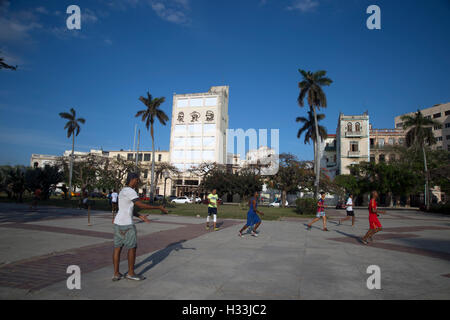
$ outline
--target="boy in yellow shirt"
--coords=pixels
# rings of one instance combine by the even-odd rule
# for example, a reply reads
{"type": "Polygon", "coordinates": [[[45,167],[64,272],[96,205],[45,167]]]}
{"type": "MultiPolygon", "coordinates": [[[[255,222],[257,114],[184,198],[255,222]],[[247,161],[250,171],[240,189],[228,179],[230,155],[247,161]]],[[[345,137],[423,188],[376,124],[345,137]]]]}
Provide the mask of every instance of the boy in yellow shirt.
{"type": "Polygon", "coordinates": [[[209,224],[210,216],[213,215],[213,223],[214,231],[216,231],[220,229],[216,227],[217,214],[218,202],[219,197],[218,197],[216,189],[213,189],[211,193],[207,196],[208,202],[208,214],[206,222],[206,230],[209,230],[209,224]]]}

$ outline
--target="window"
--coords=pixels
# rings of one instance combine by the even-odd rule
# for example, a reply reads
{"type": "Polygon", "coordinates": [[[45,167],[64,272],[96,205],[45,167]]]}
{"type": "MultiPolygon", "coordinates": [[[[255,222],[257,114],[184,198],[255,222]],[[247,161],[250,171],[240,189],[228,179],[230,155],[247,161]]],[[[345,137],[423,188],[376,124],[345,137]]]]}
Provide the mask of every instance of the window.
{"type": "Polygon", "coordinates": [[[160,153],[158,156],[158,161],[159,163],[162,159],[162,155],[160,153]]]}
{"type": "Polygon", "coordinates": [[[34,168],[38,168],[38,164],[39,166],[38,162],[34,162],[34,168]]]}
{"type": "Polygon", "coordinates": [[[394,138],[389,138],[388,141],[389,146],[390,145],[394,145],[395,141],[394,138]]]}
{"type": "Polygon", "coordinates": [[[437,139],[436,137],[437,141],[442,141],[443,139],[442,135],[441,137],[437,137],[437,139]]]}
{"type": "Polygon", "coordinates": [[[213,106],[217,105],[217,97],[213,97],[211,98],[206,98],[205,101],[205,106],[213,106]]]}
{"type": "Polygon", "coordinates": [[[132,153],[128,153],[127,156],[127,160],[133,160],[133,154],[132,153]]]}
{"type": "Polygon", "coordinates": [[[143,154],[141,153],[139,154],[138,155],[138,161],[142,161],[143,157],[143,154]]]}
{"type": "Polygon", "coordinates": [[[202,160],[205,161],[214,161],[214,151],[203,151],[202,154],[202,160]]]}
{"type": "Polygon", "coordinates": [[[121,158],[120,154],[117,155],[117,160],[120,160],[121,158]]]}
{"type": "Polygon", "coordinates": [[[404,143],[404,139],[403,138],[399,138],[398,140],[398,144],[403,145],[404,143]]]}
{"type": "Polygon", "coordinates": [[[378,141],[378,145],[379,147],[383,147],[385,143],[385,140],[383,139],[379,139],[378,141]]]}
{"type": "Polygon", "coordinates": [[[446,138],[448,140],[450,140],[450,135],[447,135],[446,138]]]}
{"type": "Polygon", "coordinates": [[[355,130],[356,132],[360,132],[361,131],[361,127],[360,123],[357,122],[355,125],[355,130]]]}
{"type": "Polygon", "coordinates": [[[375,162],[375,156],[370,156],[370,162],[375,162]]]}
{"type": "Polygon", "coordinates": [[[403,125],[403,123],[401,122],[396,124],[396,128],[401,128],[403,125]]]}
{"type": "Polygon", "coordinates": [[[215,138],[213,137],[204,137],[203,140],[203,148],[214,148],[215,144],[215,138]]]}
{"type": "Polygon", "coordinates": [[[151,159],[151,154],[150,153],[146,153],[145,155],[144,153],[144,161],[150,161],[151,159]]]}
{"type": "Polygon", "coordinates": [[[188,99],[179,99],[177,102],[177,106],[180,108],[181,107],[187,107],[188,105],[188,99]]]}
{"type": "Polygon", "coordinates": [[[442,129],[442,125],[440,124],[441,125],[436,125],[434,126],[434,130],[437,130],[442,129]]]}
{"type": "Polygon", "coordinates": [[[174,135],[185,135],[186,133],[186,125],[175,125],[174,128],[174,135]]]}
{"type": "Polygon", "coordinates": [[[445,126],[445,128],[450,128],[450,123],[446,123],[445,126]]]}
{"type": "Polygon", "coordinates": [[[203,134],[206,135],[215,135],[216,127],[216,125],[214,124],[204,124],[203,127],[203,134]]]}
{"type": "Polygon", "coordinates": [[[375,140],[376,139],[372,138],[370,140],[370,145],[372,148],[375,144],[375,140]]]}
{"type": "Polygon", "coordinates": [[[348,123],[347,126],[347,130],[348,132],[352,132],[352,123],[348,123]]]}
{"type": "Polygon", "coordinates": [[[187,143],[187,147],[201,147],[202,141],[201,142],[201,137],[190,137],[186,139],[187,143]]]}
{"type": "Polygon", "coordinates": [[[359,151],[358,146],[358,142],[353,141],[351,142],[350,143],[350,151],[353,152],[357,152],[359,151]]]}
{"type": "Polygon", "coordinates": [[[148,176],[148,170],[145,170],[144,173],[144,178],[145,180],[148,176]]]}
{"type": "Polygon", "coordinates": [[[445,115],[448,116],[446,115],[450,115],[450,110],[446,110],[448,111],[445,111],[445,115]]]}
{"type": "Polygon", "coordinates": [[[433,118],[440,118],[441,117],[441,113],[435,113],[437,114],[433,114],[433,118]]]}
{"type": "Polygon", "coordinates": [[[190,106],[193,107],[199,107],[203,106],[203,98],[195,98],[190,100],[190,106]]]}
{"type": "Polygon", "coordinates": [[[431,116],[426,116],[423,118],[427,119],[431,119],[431,116]]]}
{"type": "Polygon", "coordinates": [[[385,155],[384,154],[380,154],[379,157],[379,161],[381,162],[385,162],[385,155]]]}
{"type": "Polygon", "coordinates": [[[201,133],[202,128],[201,125],[202,124],[190,124],[188,127],[188,132],[191,134],[197,133],[201,133]]]}

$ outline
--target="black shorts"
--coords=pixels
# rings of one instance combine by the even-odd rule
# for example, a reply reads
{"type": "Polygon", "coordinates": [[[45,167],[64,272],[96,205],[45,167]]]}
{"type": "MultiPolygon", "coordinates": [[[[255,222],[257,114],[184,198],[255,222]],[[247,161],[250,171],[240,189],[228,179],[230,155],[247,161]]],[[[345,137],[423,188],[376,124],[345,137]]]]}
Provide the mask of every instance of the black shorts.
{"type": "Polygon", "coordinates": [[[208,207],[208,214],[209,216],[213,214],[217,215],[217,208],[208,207]]]}
{"type": "Polygon", "coordinates": [[[345,211],[347,212],[347,216],[349,216],[353,217],[354,215],[354,211],[353,210],[351,211],[345,211]]]}

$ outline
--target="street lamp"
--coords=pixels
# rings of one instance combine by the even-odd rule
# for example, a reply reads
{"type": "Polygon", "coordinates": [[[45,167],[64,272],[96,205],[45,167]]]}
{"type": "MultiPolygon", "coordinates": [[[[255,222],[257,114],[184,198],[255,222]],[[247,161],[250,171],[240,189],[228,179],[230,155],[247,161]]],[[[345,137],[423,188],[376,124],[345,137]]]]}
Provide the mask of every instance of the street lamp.
{"type": "Polygon", "coordinates": [[[166,183],[167,179],[172,179],[170,178],[170,174],[166,169],[163,173],[164,179],[164,196],[163,201],[165,204],[166,200],[166,183]]]}

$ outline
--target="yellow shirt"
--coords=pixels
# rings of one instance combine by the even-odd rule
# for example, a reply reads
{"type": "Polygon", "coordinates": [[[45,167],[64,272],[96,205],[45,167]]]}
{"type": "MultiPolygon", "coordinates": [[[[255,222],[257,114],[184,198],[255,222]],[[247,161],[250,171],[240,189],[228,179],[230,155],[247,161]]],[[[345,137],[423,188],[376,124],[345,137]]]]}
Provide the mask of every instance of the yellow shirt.
{"type": "Polygon", "coordinates": [[[209,194],[208,197],[207,197],[210,203],[209,202],[209,207],[213,208],[217,208],[217,204],[218,196],[217,194],[213,195],[215,194],[209,194]]]}

